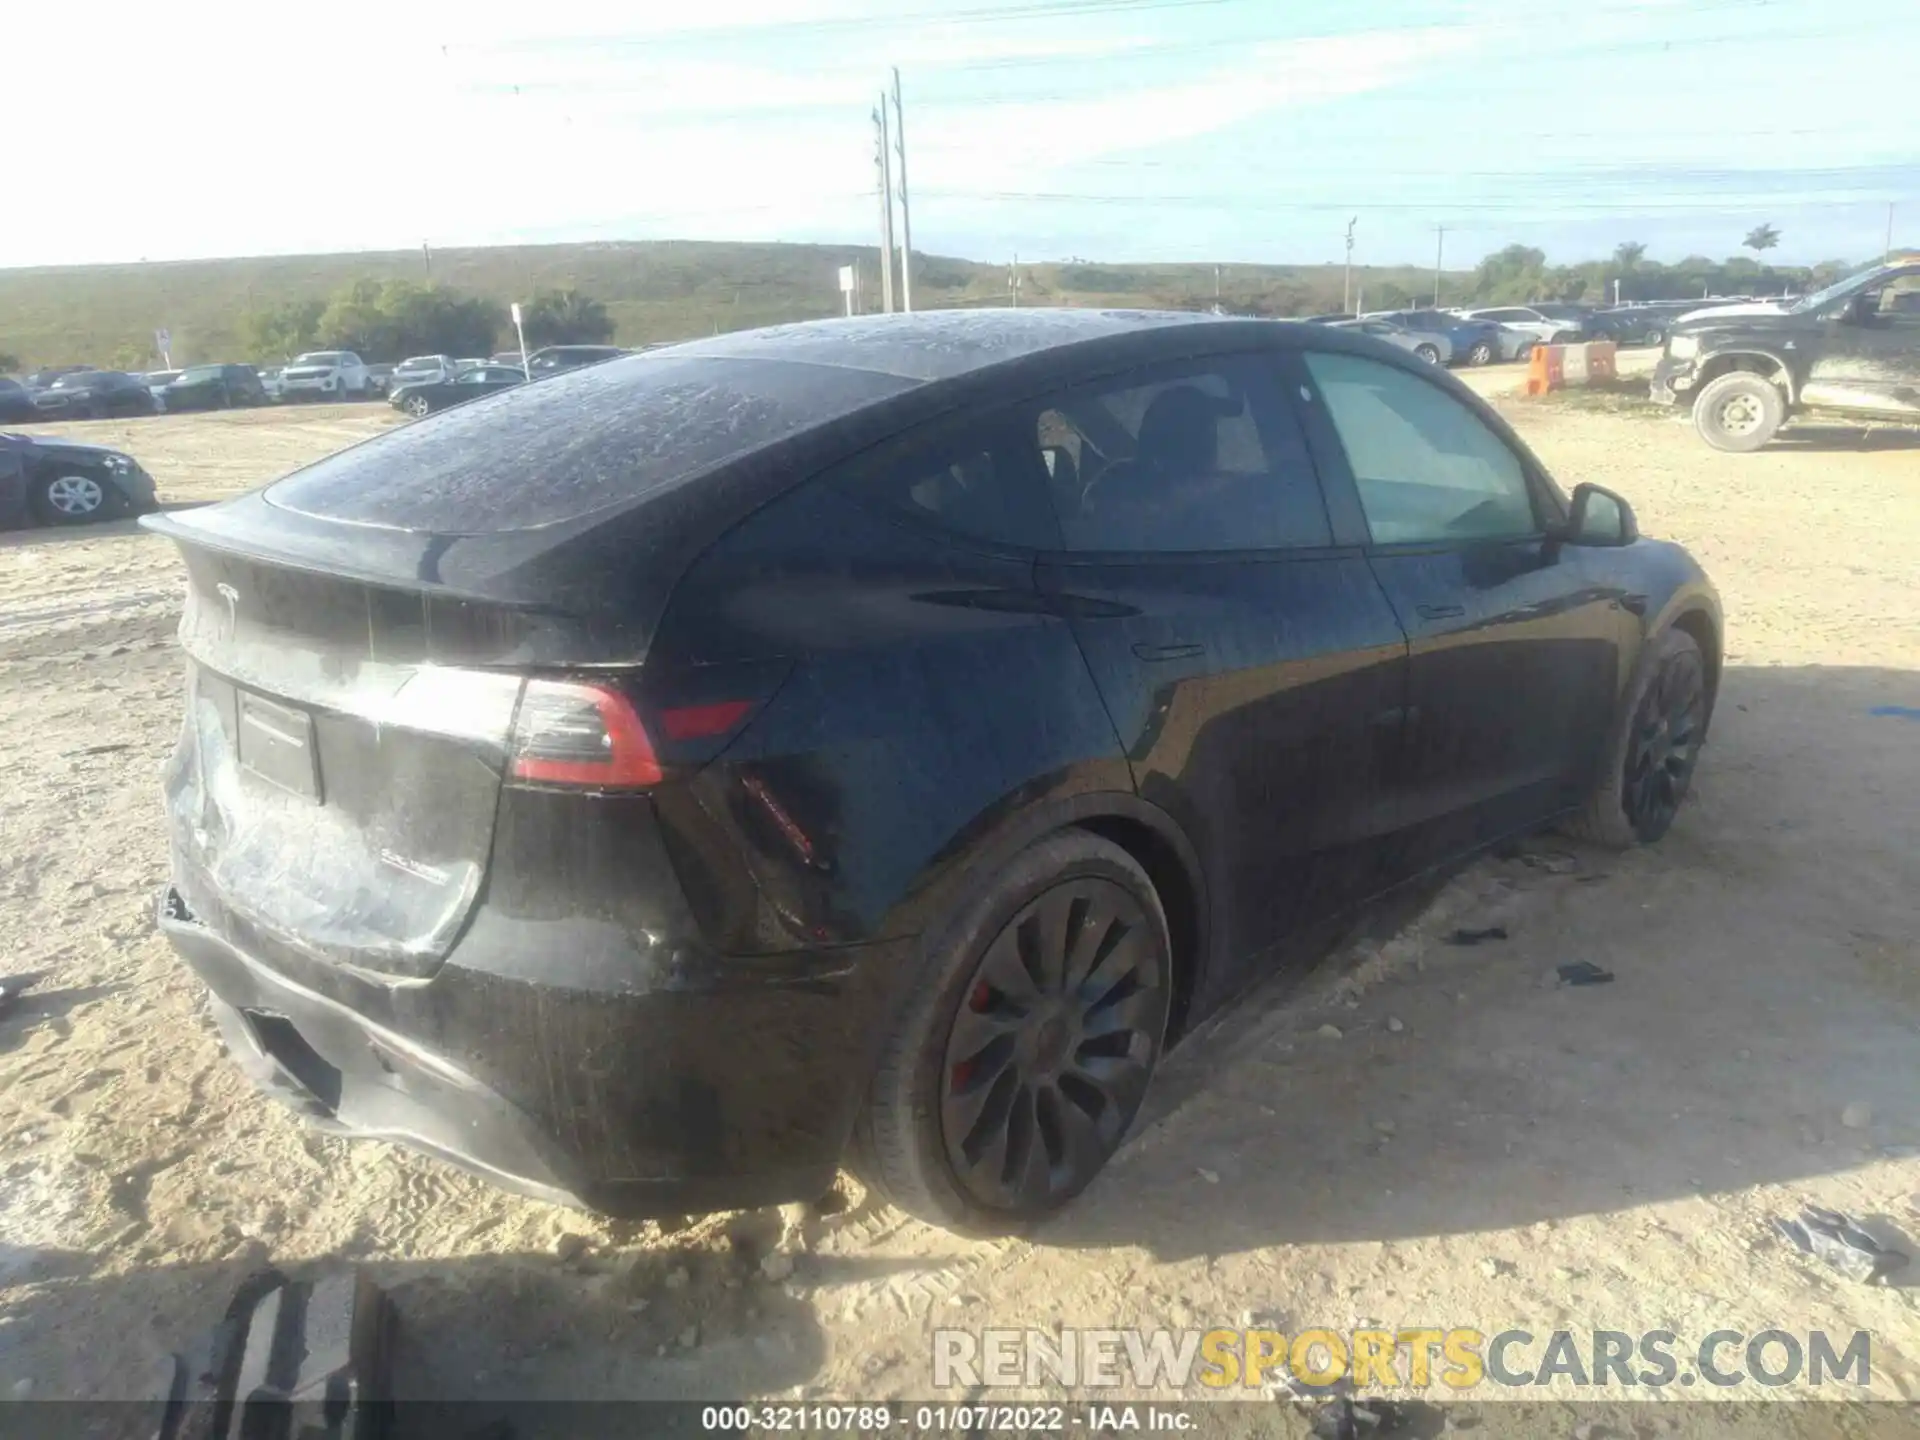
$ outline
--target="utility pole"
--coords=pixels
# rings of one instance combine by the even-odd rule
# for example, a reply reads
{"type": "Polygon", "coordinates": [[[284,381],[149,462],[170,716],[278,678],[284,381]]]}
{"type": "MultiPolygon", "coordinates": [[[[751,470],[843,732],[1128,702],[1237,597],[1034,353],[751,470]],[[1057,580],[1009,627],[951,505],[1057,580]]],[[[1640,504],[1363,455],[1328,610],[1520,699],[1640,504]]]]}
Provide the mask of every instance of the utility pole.
{"type": "Polygon", "coordinates": [[[1214,282],[1214,300],[1217,308],[1221,301],[1221,267],[1217,264],[1213,266],[1214,282]]]}
{"type": "Polygon", "coordinates": [[[1443,226],[1436,226],[1437,241],[1435,274],[1434,279],[1434,307],[1439,307],[1441,295],[1441,284],[1442,262],[1444,250],[1444,237],[1447,227],[1443,226]]]}
{"type": "Polygon", "coordinates": [[[904,117],[901,98],[901,81],[898,66],[892,69],[893,82],[894,136],[898,166],[898,191],[901,213],[900,274],[902,310],[909,313],[913,310],[910,277],[912,248],[904,117]]]}
{"type": "Polygon", "coordinates": [[[893,269],[893,229],[888,129],[886,114],[886,99],[883,91],[880,106],[872,112],[876,135],[876,160],[878,195],[880,204],[881,238],[879,253],[881,277],[882,312],[891,314],[894,310],[893,269]]]}
{"type": "Polygon", "coordinates": [[[422,248],[426,282],[430,287],[432,283],[431,264],[431,256],[429,244],[423,239],[422,248]]]}
{"type": "Polygon", "coordinates": [[[1352,258],[1355,241],[1355,228],[1357,224],[1357,216],[1350,220],[1346,230],[1345,243],[1346,258],[1343,285],[1343,312],[1353,314],[1351,286],[1352,272],[1352,258]]]}
{"type": "Polygon", "coordinates": [[[1012,308],[1018,308],[1019,302],[1019,289],[1018,258],[1016,253],[1013,257],[1009,272],[1009,284],[1012,308]]]}

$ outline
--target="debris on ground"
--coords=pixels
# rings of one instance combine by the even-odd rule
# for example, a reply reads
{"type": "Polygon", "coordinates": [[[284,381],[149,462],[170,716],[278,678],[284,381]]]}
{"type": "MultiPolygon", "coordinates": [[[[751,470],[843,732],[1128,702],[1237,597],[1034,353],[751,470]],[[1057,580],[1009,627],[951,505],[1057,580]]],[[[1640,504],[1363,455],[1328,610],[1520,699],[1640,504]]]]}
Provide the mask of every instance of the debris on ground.
{"type": "Polygon", "coordinates": [[[10,1013],[17,1003],[19,997],[41,978],[37,975],[22,975],[0,979],[0,1018],[4,1018],[10,1013]]]}
{"type": "Polygon", "coordinates": [[[1550,874],[1571,874],[1579,868],[1579,861],[1572,855],[1563,851],[1522,852],[1518,858],[1529,867],[1542,870],[1550,874]]]}
{"type": "Polygon", "coordinates": [[[389,1298],[364,1272],[354,1271],[311,1281],[295,1281],[270,1268],[253,1273],[239,1285],[222,1321],[189,1350],[167,1357],[161,1364],[153,1430],[156,1440],[181,1440],[202,1435],[209,1415],[242,1412],[248,1434],[288,1434],[295,1414],[324,1416],[324,1428],[302,1427],[302,1435],[348,1436],[372,1433],[389,1400],[393,1319],[389,1298]]]}
{"type": "Polygon", "coordinates": [[[1405,1024],[1397,1017],[1389,1016],[1385,1023],[1385,1028],[1392,1033],[1401,1033],[1406,1029],[1405,1024]]]}
{"type": "Polygon", "coordinates": [[[1311,1434],[1318,1440],[1363,1440],[1367,1437],[1405,1435],[1442,1428],[1442,1424],[1424,1425],[1420,1423],[1436,1408],[1419,1402],[1399,1402],[1377,1398],[1355,1399],[1344,1396],[1320,1406],[1311,1420],[1311,1434]]]}
{"type": "Polygon", "coordinates": [[[1568,986],[1587,986],[1611,983],[1615,978],[1614,973],[1588,961],[1578,961],[1558,966],[1556,973],[1560,984],[1568,986]]]}
{"type": "Polygon", "coordinates": [[[1845,1128],[1857,1130],[1867,1128],[1871,1123],[1873,1113],[1869,1104],[1855,1101],[1845,1106],[1841,1116],[1841,1123],[1845,1128]]]}
{"type": "Polygon", "coordinates": [[[572,1264],[580,1260],[589,1250],[589,1242],[585,1236],[571,1231],[559,1236],[554,1244],[554,1253],[557,1260],[563,1265],[572,1264]]]}
{"type": "Polygon", "coordinates": [[[1332,1040],[1338,1040],[1343,1038],[1343,1032],[1335,1025],[1330,1023],[1321,1025],[1315,1033],[1320,1038],[1332,1040]]]}
{"type": "Polygon", "coordinates": [[[1803,1253],[1812,1255],[1848,1278],[1870,1285],[1885,1283],[1887,1277],[1908,1265],[1909,1255],[1886,1246],[1845,1214],[1814,1206],[1805,1206],[1797,1220],[1775,1219],[1777,1231],[1803,1253]]]}
{"type": "Polygon", "coordinates": [[[1501,924],[1482,928],[1455,928],[1447,938],[1445,943],[1455,946],[1473,946],[1492,940],[1505,940],[1509,938],[1508,930],[1501,924]]]}

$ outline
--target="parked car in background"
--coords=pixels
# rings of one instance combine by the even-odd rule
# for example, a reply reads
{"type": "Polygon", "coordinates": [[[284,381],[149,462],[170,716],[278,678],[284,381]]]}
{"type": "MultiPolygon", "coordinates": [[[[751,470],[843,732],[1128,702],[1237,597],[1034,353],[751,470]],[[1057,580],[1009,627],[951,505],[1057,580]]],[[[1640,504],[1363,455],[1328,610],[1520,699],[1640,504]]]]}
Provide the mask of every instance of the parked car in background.
{"type": "Polygon", "coordinates": [[[1386,320],[1408,330],[1445,335],[1451,347],[1453,362],[1478,366],[1492,363],[1500,358],[1502,349],[1498,326],[1492,322],[1468,320],[1435,308],[1372,313],[1365,318],[1386,320]]]}
{"type": "Polygon", "coordinates": [[[1497,359],[1503,362],[1526,361],[1538,342],[1532,334],[1504,326],[1496,326],[1497,359]]]}
{"type": "Polygon", "coordinates": [[[1504,306],[1471,310],[1464,312],[1463,319],[1490,323],[1524,333],[1543,343],[1562,344],[1573,343],[1582,338],[1581,321],[1554,317],[1532,307],[1518,306],[1504,306]]]}
{"type": "Polygon", "coordinates": [[[459,362],[446,355],[427,355],[408,358],[393,367],[388,381],[387,394],[389,399],[401,389],[413,386],[442,383],[452,379],[459,371],[459,362]]]}
{"type": "Polygon", "coordinates": [[[1690,405],[1698,433],[1716,449],[1746,453],[1763,447],[1787,420],[1807,411],[1828,412],[1840,418],[1920,423],[1920,256],[1909,262],[1876,266],[1790,303],[1757,302],[1701,311],[1673,321],[1651,384],[1652,399],[1669,405],[1690,405]]]}
{"type": "Polygon", "coordinates": [[[627,351],[619,347],[592,345],[560,345],[546,347],[532,353],[528,358],[528,378],[537,379],[568,370],[601,363],[626,355],[627,351]]]}
{"type": "Polygon", "coordinates": [[[157,413],[160,407],[142,377],[116,371],[78,371],[61,375],[33,398],[41,418],[99,418],[157,413]]]}
{"type": "Polygon", "coordinates": [[[395,385],[388,397],[389,404],[416,418],[472,400],[526,383],[526,375],[516,366],[500,366],[483,364],[460,371],[451,378],[395,385]]]}
{"type": "Polygon", "coordinates": [[[1344,312],[1304,317],[1304,323],[1323,324],[1331,324],[1351,321],[1357,317],[1344,312]]]}
{"type": "Polygon", "coordinates": [[[163,390],[161,398],[168,412],[233,408],[265,404],[269,397],[254,366],[240,364],[211,364],[190,367],[163,390]]]}
{"type": "Polygon", "coordinates": [[[1323,322],[1334,328],[1369,335],[1395,345],[1432,364],[1446,363],[1452,359],[1451,343],[1445,334],[1437,332],[1417,332],[1381,319],[1341,319],[1323,322]]]}
{"type": "Polygon", "coordinates": [[[386,363],[376,363],[367,365],[367,388],[369,396],[385,396],[390,389],[392,376],[396,366],[386,363]]]}
{"type": "Polygon", "coordinates": [[[315,399],[365,399],[369,393],[368,368],[357,354],[341,351],[323,351],[302,354],[289,363],[281,373],[282,396],[289,401],[315,399]]]}
{"type": "Polygon", "coordinates": [[[269,401],[278,401],[283,397],[282,367],[267,367],[257,371],[264,393],[269,401]]]}
{"type": "Polygon", "coordinates": [[[167,385],[179,377],[182,372],[178,370],[162,370],[146,373],[141,377],[156,400],[161,402],[164,409],[164,391],[167,385]]]}
{"type": "Polygon", "coordinates": [[[58,379],[66,375],[89,372],[94,368],[86,365],[60,365],[40,368],[22,377],[22,384],[31,392],[38,392],[48,388],[58,379]]]}
{"type": "MultiPolygon", "coordinates": [[[[487,357],[460,357],[456,362],[459,371],[463,371],[472,368],[492,363],[487,357]]],[[[519,360],[516,355],[509,363],[519,369],[519,360]]]]}
{"type": "Polygon", "coordinates": [[[1606,309],[1594,312],[1586,322],[1586,332],[1592,338],[1611,340],[1621,346],[1659,345],[1664,340],[1666,329],[1677,312],[1669,309],[1652,306],[1633,306],[1606,309]]]}
{"type": "Polygon", "coordinates": [[[487,363],[499,365],[507,365],[519,367],[523,364],[523,357],[521,352],[517,350],[498,352],[490,357],[487,363]]]}
{"type": "Polygon", "coordinates": [[[31,391],[21,382],[10,378],[0,377],[0,422],[21,422],[37,419],[39,414],[31,391]]]}
{"type": "Polygon", "coordinates": [[[65,440],[0,434],[0,530],[30,524],[64,525],[150,512],[158,506],[152,478],[131,457],[117,450],[65,440]]]}
{"type": "Polygon", "coordinates": [[[1495,841],[1558,821],[1614,847],[1659,840],[1686,798],[1720,675],[1720,603],[1684,548],[1641,537],[1626,499],[1587,483],[1566,494],[1495,410],[1436,367],[1335,328],[1183,315],[1038,309],[879,315],[719,336],[516,390],[339,451],[258,492],[148,521],[184,558],[186,715],[163,782],[171,871],[156,922],[203,984],[232,1061],[329,1133],[399,1139],[548,1200],[633,1216],[761,1206],[823,1194],[846,1156],[880,1202],[968,1232],[1017,1232],[1070,1203],[1125,1141],[1166,1046],[1271,970],[1286,938],[1495,841]]]}

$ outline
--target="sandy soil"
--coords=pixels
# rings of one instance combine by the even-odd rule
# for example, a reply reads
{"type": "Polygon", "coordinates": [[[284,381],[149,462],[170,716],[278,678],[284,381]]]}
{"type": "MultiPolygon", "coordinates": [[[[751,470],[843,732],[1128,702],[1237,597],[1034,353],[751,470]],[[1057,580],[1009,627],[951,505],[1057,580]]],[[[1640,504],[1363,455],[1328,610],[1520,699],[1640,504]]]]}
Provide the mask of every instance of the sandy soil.
{"type": "MultiPolygon", "coordinates": [[[[1272,1323],[1564,1327],[1872,1331],[1876,1395],[1920,1398],[1920,1290],[1863,1288],[1819,1271],[1769,1238],[1767,1218],[1812,1200],[1920,1229],[1920,824],[1920,726],[1875,707],[1920,707],[1920,612],[1912,601],[1912,537],[1920,533],[1920,437],[1803,430],[1754,458],[1711,453],[1680,423],[1570,404],[1500,401],[1566,484],[1594,479],[1630,496],[1646,530],[1687,541],[1721,584],[1731,629],[1721,709],[1691,807],[1661,847],[1616,857],[1545,839],[1375,915],[1326,957],[1274,982],[1174,1057],[1136,1139],[1069,1217],[1024,1243],[973,1244],[859,1203],[831,1217],[811,1210],[622,1228],[503,1195],[444,1166],[385,1146],[318,1139],[250,1090],[223,1060],[194,983],[155,934],[148,911],[164,867],[156,774],[178,728],[177,566],[168,548],[126,526],[0,536],[0,947],[39,983],[0,1030],[0,1395],[107,1396],[140,1393],[152,1360],[210,1321],[250,1265],[367,1262],[392,1286],[407,1325],[399,1380],[407,1393],[490,1396],[929,1395],[933,1326],[1272,1323]],[[1541,978],[1573,958],[1615,971],[1611,986],[1548,989],[1541,978]],[[1454,926],[1495,923],[1512,939],[1467,949],[1443,943],[1454,926]],[[796,1263],[776,1284],[756,1264],[776,1245],[796,1263]],[[584,1237],[585,1253],[564,1263],[553,1253],[563,1234],[584,1237]]],[[[229,494],[391,423],[384,409],[360,407],[72,426],[140,455],[171,502],[229,494]]]]}

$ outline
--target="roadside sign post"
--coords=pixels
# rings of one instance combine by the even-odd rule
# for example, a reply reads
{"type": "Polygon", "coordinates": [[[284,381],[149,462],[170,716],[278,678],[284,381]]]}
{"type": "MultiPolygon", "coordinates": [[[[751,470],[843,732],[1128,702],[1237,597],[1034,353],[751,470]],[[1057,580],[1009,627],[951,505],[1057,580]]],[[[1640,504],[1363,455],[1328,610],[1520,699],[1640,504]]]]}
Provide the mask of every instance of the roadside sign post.
{"type": "Polygon", "coordinates": [[[155,349],[163,361],[163,369],[173,369],[170,354],[170,328],[161,327],[154,332],[155,349]]]}
{"type": "Polygon", "coordinates": [[[856,272],[852,265],[839,267],[838,281],[843,297],[845,315],[851,317],[854,312],[854,294],[856,283],[856,272]]]}
{"type": "Polygon", "coordinates": [[[511,319],[515,327],[521,357],[523,374],[530,378],[528,355],[522,320],[522,307],[517,301],[510,304],[511,319]]]}

